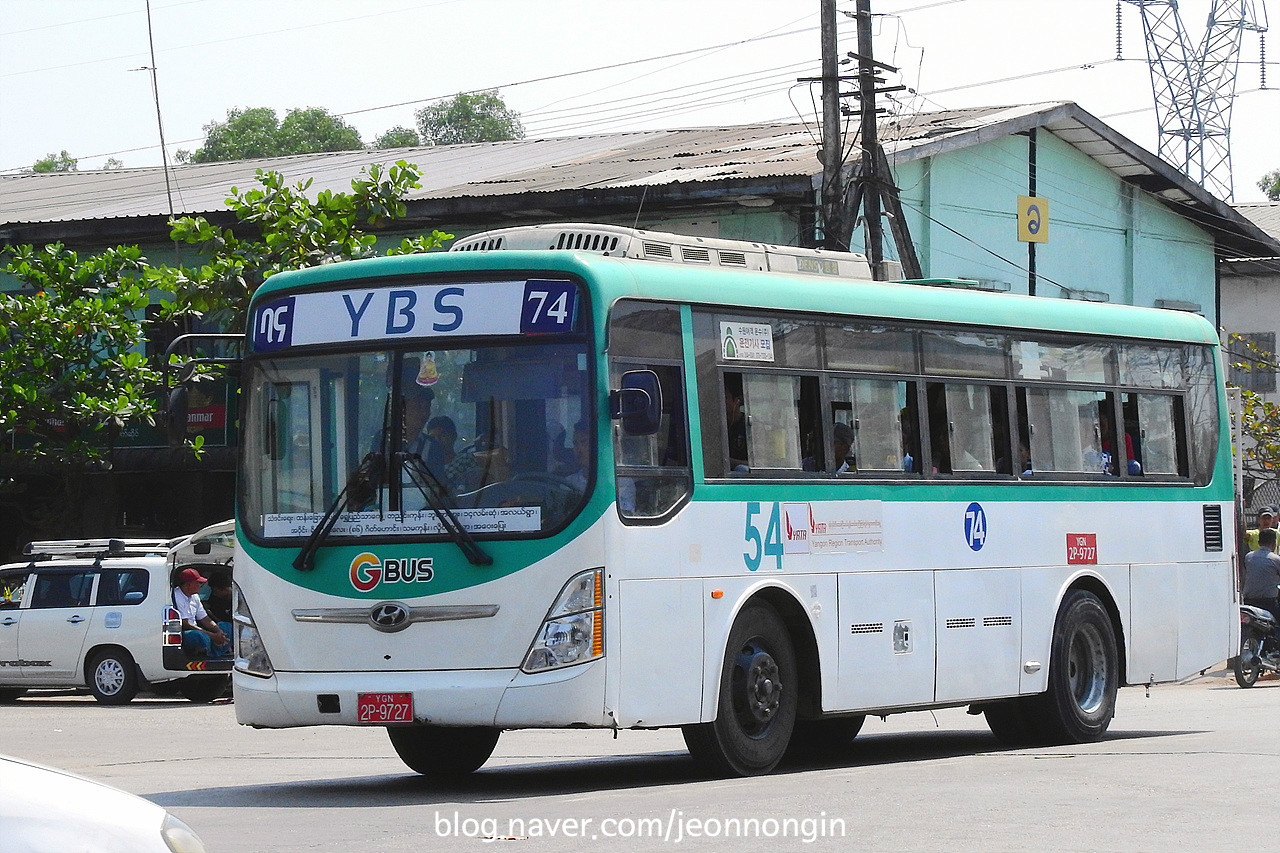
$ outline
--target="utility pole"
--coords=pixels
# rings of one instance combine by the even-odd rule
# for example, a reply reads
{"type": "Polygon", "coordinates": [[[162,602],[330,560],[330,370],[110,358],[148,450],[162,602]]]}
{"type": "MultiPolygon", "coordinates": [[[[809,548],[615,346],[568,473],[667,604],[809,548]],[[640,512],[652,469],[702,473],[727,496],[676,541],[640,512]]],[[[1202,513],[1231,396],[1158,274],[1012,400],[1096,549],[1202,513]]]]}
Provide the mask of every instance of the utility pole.
{"type": "Polygon", "coordinates": [[[835,0],[821,0],[820,33],[821,42],[822,124],[822,143],[821,160],[823,167],[821,201],[824,241],[824,247],[834,249],[847,249],[846,245],[836,245],[837,236],[847,230],[842,223],[844,186],[843,169],[843,134],[841,128],[842,114],[838,68],[835,0]]]}
{"type": "Polygon", "coordinates": [[[821,0],[822,19],[823,151],[822,207],[824,230],[824,248],[847,251],[860,209],[866,237],[866,251],[874,279],[884,280],[882,203],[888,217],[905,278],[922,278],[921,270],[902,211],[886,155],[878,140],[875,94],[879,92],[899,91],[903,86],[887,87],[877,90],[877,68],[895,73],[898,69],[873,59],[870,0],[857,0],[858,52],[848,55],[858,63],[857,91],[848,94],[840,92],[835,17],[835,0],[821,0]],[[844,136],[840,120],[845,111],[840,104],[843,97],[857,97],[860,102],[860,155],[856,169],[846,184],[843,157],[844,136]]]}
{"type": "MultiPolygon", "coordinates": [[[[886,277],[883,273],[883,229],[881,219],[880,193],[886,180],[892,187],[892,176],[879,173],[876,95],[876,68],[872,54],[872,37],[870,0],[857,0],[858,74],[858,89],[860,104],[860,185],[862,192],[863,223],[866,231],[867,256],[875,279],[882,280],[886,277]]],[[[853,223],[849,222],[851,232],[853,223]]]]}

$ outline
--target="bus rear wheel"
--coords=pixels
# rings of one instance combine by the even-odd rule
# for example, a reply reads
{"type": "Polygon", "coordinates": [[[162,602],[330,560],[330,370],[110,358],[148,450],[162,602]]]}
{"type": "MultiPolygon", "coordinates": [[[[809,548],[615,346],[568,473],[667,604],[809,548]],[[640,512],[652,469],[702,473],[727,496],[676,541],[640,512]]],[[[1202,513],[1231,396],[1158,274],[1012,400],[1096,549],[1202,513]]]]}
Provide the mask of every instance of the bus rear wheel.
{"type": "Polygon", "coordinates": [[[715,775],[762,775],[773,770],[785,754],[795,725],[798,700],[798,676],[793,644],[784,624],[772,607],[762,601],[744,607],[731,629],[720,681],[717,716],[714,722],[683,726],[683,735],[690,753],[697,762],[715,775]]]}
{"type": "Polygon", "coordinates": [[[487,761],[495,748],[501,732],[499,728],[475,727],[408,726],[404,727],[387,727],[388,735],[397,754],[410,769],[426,777],[442,781],[460,778],[474,772],[487,761]]]}
{"type": "Polygon", "coordinates": [[[1093,593],[1077,589],[1069,592],[1060,604],[1052,644],[1047,691],[1031,699],[1027,707],[1044,742],[1061,744],[1080,743],[1098,740],[1106,731],[1113,717],[1119,681],[1119,661],[1115,631],[1108,611],[1093,593]]]}

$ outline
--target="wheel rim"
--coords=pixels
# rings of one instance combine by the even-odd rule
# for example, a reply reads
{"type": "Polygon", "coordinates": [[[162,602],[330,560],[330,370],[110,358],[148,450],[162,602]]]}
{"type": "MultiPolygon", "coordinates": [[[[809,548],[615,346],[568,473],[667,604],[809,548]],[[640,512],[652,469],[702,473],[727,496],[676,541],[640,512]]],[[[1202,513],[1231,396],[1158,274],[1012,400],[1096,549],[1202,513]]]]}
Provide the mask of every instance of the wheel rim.
{"type": "Polygon", "coordinates": [[[1068,663],[1068,674],[1071,693],[1079,709],[1086,714],[1094,714],[1105,704],[1109,674],[1105,643],[1101,633],[1095,625],[1081,626],[1072,639],[1068,663]]]}
{"type": "Polygon", "coordinates": [[[743,731],[749,736],[757,737],[766,732],[776,716],[782,702],[783,688],[778,664],[770,652],[758,638],[747,642],[736,657],[733,673],[733,693],[736,716],[743,731]]]}
{"type": "Polygon", "coordinates": [[[99,692],[106,696],[114,695],[122,689],[125,678],[124,668],[120,662],[114,659],[105,659],[99,663],[95,671],[95,683],[99,692]]]}
{"type": "Polygon", "coordinates": [[[1256,637],[1248,637],[1244,642],[1241,650],[1240,659],[1240,668],[1243,675],[1246,679],[1251,679],[1257,670],[1259,665],[1258,655],[1259,651],[1259,643],[1256,637]]]}

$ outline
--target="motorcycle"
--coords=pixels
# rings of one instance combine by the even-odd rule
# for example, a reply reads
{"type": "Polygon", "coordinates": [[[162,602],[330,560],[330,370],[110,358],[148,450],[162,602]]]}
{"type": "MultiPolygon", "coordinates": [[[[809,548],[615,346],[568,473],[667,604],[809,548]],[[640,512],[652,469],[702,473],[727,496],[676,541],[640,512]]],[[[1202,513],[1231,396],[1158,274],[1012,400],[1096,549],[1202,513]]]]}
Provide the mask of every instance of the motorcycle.
{"type": "Polygon", "coordinates": [[[1272,613],[1265,609],[1242,604],[1240,608],[1241,628],[1240,654],[1233,660],[1233,668],[1236,681],[1241,688],[1248,688],[1254,685],[1263,671],[1280,672],[1280,639],[1276,634],[1276,621],[1272,613]]]}

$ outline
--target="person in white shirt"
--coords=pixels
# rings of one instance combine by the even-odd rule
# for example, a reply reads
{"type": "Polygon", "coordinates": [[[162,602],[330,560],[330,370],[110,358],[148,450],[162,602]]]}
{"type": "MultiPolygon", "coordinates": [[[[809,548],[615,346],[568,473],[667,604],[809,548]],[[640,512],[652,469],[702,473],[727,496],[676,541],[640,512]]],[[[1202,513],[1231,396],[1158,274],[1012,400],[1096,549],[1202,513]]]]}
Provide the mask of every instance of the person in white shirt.
{"type": "Polygon", "coordinates": [[[208,615],[198,593],[201,587],[207,581],[196,568],[185,568],[178,575],[178,586],[173,589],[173,602],[182,619],[182,646],[189,656],[195,658],[221,657],[230,654],[231,650],[230,623],[216,623],[208,615]]]}

